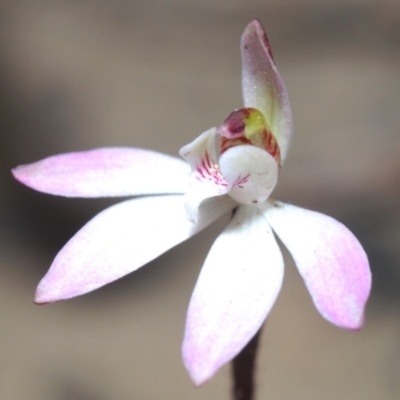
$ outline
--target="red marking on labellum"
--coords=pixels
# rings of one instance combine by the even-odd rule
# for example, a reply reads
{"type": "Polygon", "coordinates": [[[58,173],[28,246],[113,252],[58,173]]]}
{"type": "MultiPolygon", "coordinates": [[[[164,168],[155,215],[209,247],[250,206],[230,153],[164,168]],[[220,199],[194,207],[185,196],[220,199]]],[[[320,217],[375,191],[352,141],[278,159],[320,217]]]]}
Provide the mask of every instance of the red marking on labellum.
{"type": "Polygon", "coordinates": [[[201,168],[197,168],[197,171],[203,179],[207,179],[206,178],[202,169],[201,168]]]}
{"type": "Polygon", "coordinates": [[[235,181],[233,184],[234,188],[235,187],[243,188],[243,186],[248,180],[250,176],[250,174],[247,175],[243,177],[239,176],[235,181]]]}
{"type": "Polygon", "coordinates": [[[205,155],[205,159],[208,167],[211,168],[212,168],[213,163],[211,162],[208,152],[206,152],[205,155]]]}
{"type": "Polygon", "coordinates": [[[209,152],[205,152],[205,154],[201,161],[201,165],[196,168],[197,173],[196,179],[203,182],[206,181],[212,182],[216,185],[225,187],[229,185],[228,184],[223,177],[219,169],[219,165],[213,162],[208,153],[209,152]]]}

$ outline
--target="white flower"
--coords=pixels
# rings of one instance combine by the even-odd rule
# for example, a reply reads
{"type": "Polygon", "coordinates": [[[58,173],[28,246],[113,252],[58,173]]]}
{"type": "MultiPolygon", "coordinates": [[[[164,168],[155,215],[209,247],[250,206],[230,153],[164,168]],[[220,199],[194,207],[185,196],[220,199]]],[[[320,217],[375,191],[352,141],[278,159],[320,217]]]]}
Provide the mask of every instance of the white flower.
{"type": "Polygon", "coordinates": [[[363,313],[372,282],[367,257],[359,242],[347,228],[330,217],[269,199],[277,181],[280,167],[286,158],[292,131],[292,119],[286,90],[275,65],[268,40],[259,21],[254,20],[246,27],[241,40],[244,108],[234,111],[218,129],[212,127],[180,151],[188,164],[178,159],[143,149],[111,148],[54,156],[29,165],[17,167],[13,172],[15,177],[24,184],[42,192],[72,197],[139,196],[108,208],[83,227],[64,247],[56,257],[49,271],[39,284],[35,299],[37,303],[53,302],[86,293],[130,273],[201,230],[224,214],[232,215],[229,223],[214,243],[205,261],[189,305],[183,345],[184,362],[194,382],[199,385],[210,378],[224,364],[237,355],[263,324],[281,288],[283,276],[283,259],[274,235],[278,236],[291,253],[316,307],[323,317],[334,324],[349,329],[359,329],[363,322],[363,313]]]}

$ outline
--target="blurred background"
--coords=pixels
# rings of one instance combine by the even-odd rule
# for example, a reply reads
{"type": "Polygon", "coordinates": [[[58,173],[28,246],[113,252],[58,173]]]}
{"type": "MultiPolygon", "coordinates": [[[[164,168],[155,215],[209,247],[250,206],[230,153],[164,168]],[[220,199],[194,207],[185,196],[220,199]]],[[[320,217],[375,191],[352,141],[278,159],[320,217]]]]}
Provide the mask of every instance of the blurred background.
{"type": "Polygon", "coordinates": [[[363,243],[373,268],[374,284],[363,330],[357,333],[341,330],[324,321],[314,308],[290,257],[286,254],[286,275],[283,289],[263,331],[257,373],[258,399],[357,400],[396,399],[400,398],[400,78],[400,1],[394,0],[38,0],[0,0],[0,399],[10,400],[84,400],[229,399],[229,366],[222,369],[213,380],[198,389],[192,384],[181,362],[180,351],[186,308],[199,271],[208,250],[223,225],[219,222],[131,275],[81,298],[42,307],[32,304],[34,289],[59,249],[87,221],[113,201],[106,200],[65,199],[37,193],[13,181],[9,169],[57,153],[107,146],[138,146],[176,155],[179,148],[208,128],[220,124],[232,110],[241,106],[239,39],[245,26],[254,16],[262,20],[272,43],[276,60],[289,92],[295,121],[295,136],[274,197],[331,215],[346,224],[363,243]]]}

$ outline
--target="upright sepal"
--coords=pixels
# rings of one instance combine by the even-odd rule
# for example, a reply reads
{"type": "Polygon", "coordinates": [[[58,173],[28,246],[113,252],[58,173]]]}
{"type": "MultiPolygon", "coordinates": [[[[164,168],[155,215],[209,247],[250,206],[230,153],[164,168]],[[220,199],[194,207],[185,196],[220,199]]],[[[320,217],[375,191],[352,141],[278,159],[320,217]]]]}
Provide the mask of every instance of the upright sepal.
{"type": "Polygon", "coordinates": [[[262,25],[258,20],[253,20],[246,28],[242,36],[241,43],[242,67],[242,88],[243,92],[244,106],[257,109],[263,113],[270,130],[277,140],[280,148],[282,164],[286,156],[292,133],[292,116],[287,92],[282,79],[276,67],[269,42],[262,25]]]}

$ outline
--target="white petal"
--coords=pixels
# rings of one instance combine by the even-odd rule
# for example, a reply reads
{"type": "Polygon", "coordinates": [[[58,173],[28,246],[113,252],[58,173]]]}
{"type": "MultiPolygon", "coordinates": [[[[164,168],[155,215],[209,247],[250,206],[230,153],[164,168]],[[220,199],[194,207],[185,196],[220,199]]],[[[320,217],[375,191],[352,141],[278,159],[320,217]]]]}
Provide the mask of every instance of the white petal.
{"type": "Polygon", "coordinates": [[[12,171],[16,179],[35,190],[56,195],[71,197],[105,197],[173,193],[184,193],[187,189],[189,173],[188,165],[178,158],[148,150],[133,148],[102,148],[89,151],[69,153],[49,157],[31,164],[19,166],[12,171]]]}
{"type": "Polygon", "coordinates": [[[249,145],[241,145],[230,148],[220,156],[220,168],[223,176],[229,182],[231,189],[228,193],[233,199],[240,203],[247,204],[253,204],[263,202],[268,198],[275,187],[277,182],[279,168],[277,162],[269,153],[262,149],[249,145]]]}
{"type": "Polygon", "coordinates": [[[266,206],[264,214],[274,230],[291,253],[318,310],[329,321],[341,327],[352,329],[359,329],[363,322],[364,311],[371,287],[371,275],[366,254],[357,239],[344,225],[330,217],[322,214],[279,202],[275,202],[273,206],[266,206]]]}
{"type": "Polygon", "coordinates": [[[135,270],[196,233],[208,225],[229,210],[222,204],[218,202],[209,202],[204,206],[196,224],[187,220],[184,208],[184,196],[171,195],[140,198],[123,202],[108,208],[99,214],[87,224],[64,246],[55,259],[49,271],[39,284],[35,299],[36,303],[45,303],[73,297],[86,293],[115,280],[135,270]]]}
{"type": "Polygon", "coordinates": [[[201,272],[189,305],[183,348],[183,358],[194,382],[200,384],[207,380],[224,364],[236,356],[260,328],[275,301],[281,287],[283,276],[283,259],[270,227],[263,216],[255,206],[241,205],[230,223],[211,248],[201,272]]]}

